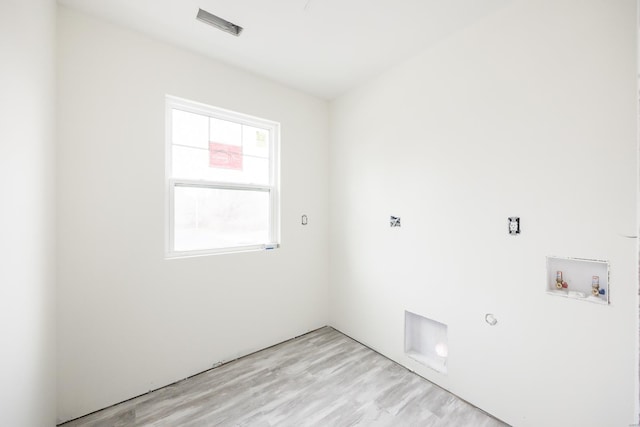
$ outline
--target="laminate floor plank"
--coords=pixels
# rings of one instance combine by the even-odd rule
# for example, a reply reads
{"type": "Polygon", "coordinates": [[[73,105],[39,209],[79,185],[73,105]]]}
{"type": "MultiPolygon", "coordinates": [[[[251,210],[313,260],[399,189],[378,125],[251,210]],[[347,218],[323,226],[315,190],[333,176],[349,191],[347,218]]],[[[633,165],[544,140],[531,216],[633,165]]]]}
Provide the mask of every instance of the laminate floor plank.
{"type": "Polygon", "coordinates": [[[231,427],[319,427],[368,426],[381,427],[417,426],[424,427],[503,427],[505,424],[386,358],[333,329],[326,327],[313,332],[229,363],[182,381],[62,425],[66,427],[208,427],[212,426],[231,427]]]}

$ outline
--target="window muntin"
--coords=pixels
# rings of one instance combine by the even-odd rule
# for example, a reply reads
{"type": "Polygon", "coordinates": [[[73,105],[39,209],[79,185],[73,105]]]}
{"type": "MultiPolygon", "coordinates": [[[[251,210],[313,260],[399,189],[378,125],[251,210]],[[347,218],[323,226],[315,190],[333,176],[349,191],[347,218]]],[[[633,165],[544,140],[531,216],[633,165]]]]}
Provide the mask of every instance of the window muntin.
{"type": "Polygon", "coordinates": [[[167,97],[167,250],[167,257],[175,257],[261,249],[277,247],[279,242],[278,152],[279,124],[272,122],[172,97],[167,97]]]}

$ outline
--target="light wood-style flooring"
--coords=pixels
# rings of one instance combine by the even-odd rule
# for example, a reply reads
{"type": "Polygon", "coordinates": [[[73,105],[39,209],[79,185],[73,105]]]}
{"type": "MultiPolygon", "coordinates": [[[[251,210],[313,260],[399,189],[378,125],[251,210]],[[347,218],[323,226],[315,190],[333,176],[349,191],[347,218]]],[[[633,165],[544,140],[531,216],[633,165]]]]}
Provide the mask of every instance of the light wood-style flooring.
{"type": "Polygon", "coordinates": [[[320,426],[324,427],[345,426],[381,426],[400,427],[404,426],[445,427],[498,427],[507,425],[330,327],[326,327],[305,335],[229,363],[166,387],[62,425],[66,427],[167,426],[175,427],[216,426],[320,426]]]}

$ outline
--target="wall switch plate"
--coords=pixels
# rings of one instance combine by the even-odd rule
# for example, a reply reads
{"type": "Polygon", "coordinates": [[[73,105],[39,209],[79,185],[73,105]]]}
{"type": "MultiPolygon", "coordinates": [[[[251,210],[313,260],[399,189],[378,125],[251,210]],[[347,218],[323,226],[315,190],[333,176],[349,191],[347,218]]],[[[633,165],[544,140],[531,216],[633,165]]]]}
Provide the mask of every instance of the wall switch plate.
{"type": "Polygon", "coordinates": [[[510,217],[508,218],[509,222],[509,234],[512,235],[516,235],[520,234],[520,218],[518,217],[510,217]]]}
{"type": "Polygon", "coordinates": [[[393,227],[400,227],[401,225],[401,219],[400,217],[390,216],[390,226],[393,227]]]}

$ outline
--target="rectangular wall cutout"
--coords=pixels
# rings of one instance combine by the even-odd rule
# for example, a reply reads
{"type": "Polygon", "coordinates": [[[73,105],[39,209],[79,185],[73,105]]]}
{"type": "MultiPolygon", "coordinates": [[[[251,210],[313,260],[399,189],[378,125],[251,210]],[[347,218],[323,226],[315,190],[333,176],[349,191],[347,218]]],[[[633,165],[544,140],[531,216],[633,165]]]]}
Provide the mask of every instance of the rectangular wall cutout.
{"type": "Polygon", "coordinates": [[[585,259],[554,257],[550,255],[547,259],[547,269],[546,292],[550,295],[559,296],[602,304],[609,304],[609,263],[605,261],[585,259]]]}
{"type": "Polygon", "coordinates": [[[448,342],[447,331],[447,325],[411,312],[405,311],[405,353],[413,359],[441,373],[447,373],[448,342]]]}

